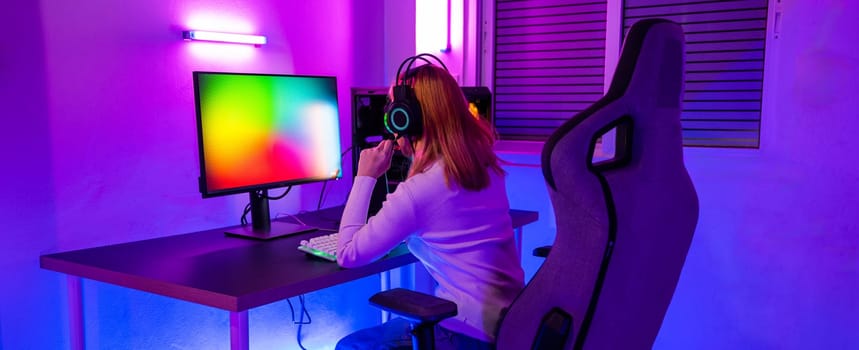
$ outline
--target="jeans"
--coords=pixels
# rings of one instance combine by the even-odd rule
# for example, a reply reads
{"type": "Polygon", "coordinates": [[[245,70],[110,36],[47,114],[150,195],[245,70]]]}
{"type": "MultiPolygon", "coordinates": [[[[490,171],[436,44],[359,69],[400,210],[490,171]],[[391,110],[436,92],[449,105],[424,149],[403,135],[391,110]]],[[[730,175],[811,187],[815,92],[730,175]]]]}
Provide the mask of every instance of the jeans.
{"type": "MultiPolygon", "coordinates": [[[[346,336],[337,343],[335,350],[408,350],[412,349],[411,329],[408,321],[402,318],[394,318],[378,326],[360,330],[346,336]]],[[[434,330],[436,350],[495,350],[494,345],[451,331],[437,325],[434,330]]]]}

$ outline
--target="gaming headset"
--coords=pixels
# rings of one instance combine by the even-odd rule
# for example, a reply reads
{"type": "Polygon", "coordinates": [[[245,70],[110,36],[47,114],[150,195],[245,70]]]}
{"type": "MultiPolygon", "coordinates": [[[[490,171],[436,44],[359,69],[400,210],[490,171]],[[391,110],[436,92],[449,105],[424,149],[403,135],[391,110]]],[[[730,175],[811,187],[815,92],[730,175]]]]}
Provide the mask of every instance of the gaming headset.
{"type": "Polygon", "coordinates": [[[385,105],[384,116],[384,126],[387,131],[392,134],[397,134],[401,136],[420,136],[423,130],[422,125],[422,114],[420,105],[411,86],[406,81],[411,78],[414,73],[410,71],[412,65],[418,60],[422,60],[428,64],[432,64],[426,57],[434,58],[447,72],[447,68],[439,58],[431,54],[425,53],[414,56],[408,57],[400,64],[395,79],[396,83],[392,90],[393,99],[385,105]],[[402,72],[405,76],[401,79],[400,75],[402,72]]]}

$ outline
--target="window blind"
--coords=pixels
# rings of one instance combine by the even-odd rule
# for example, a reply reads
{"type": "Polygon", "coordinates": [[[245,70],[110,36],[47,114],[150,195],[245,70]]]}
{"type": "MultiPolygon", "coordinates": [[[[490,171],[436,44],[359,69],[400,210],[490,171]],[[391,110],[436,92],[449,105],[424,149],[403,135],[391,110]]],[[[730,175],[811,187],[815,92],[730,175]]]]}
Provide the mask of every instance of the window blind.
{"type": "Polygon", "coordinates": [[[624,35],[634,22],[647,18],[664,18],[680,23],[684,30],[686,41],[686,83],[682,116],[684,146],[720,147],[759,148],[767,13],[767,0],[712,1],[676,0],[625,0],[623,6],[624,35]]]}
{"type": "Polygon", "coordinates": [[[560,124],[602,97],[604,89],[606,23],[606,1],[537,0],[521,1],[497,0],[495,6],[494,79],[493,83],[495,99],[494,120],[496,130],[502,139],[515,140],[545,140],[560,124]]]}

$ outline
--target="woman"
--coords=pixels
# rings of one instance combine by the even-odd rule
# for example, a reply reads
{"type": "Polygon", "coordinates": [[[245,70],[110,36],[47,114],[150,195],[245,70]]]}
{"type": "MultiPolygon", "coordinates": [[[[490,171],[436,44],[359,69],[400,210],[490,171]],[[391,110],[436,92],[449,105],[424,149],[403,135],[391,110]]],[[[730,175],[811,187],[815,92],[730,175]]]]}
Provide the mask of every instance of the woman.
{"type": "MultiPolygon", "coordinates": [[[[459,86],[445,69],[430,63],[408,70],[402,83],[410,86],[421,109],[423,130],[420,135],[396,137],[396,147],[413,161],[408,176],[387,198],[379,212],[367,222],[367,209],[375,182],[390,166],[395,141],[383,140],[377,147],[363,150],[360,156],[355,181],[342,217],[337,248],[337,263],[346,268],[360,266],[379,258],[405,240],[411,253],[421,261],[437,284],[435,296],[456,302],[459,315],[441,322],[436,330],[436,349],[491,349],[501,311],[508,306],[524,286],[524,275],[514,239],[503,171],[493,150],[494,136],[486,123],[472,116],[459,86]]],[[[341,340],[336,349],[368,349],[411,348],[408,325],[403,319],[395,319],[380,326],[354,333],[341,340]]]]}

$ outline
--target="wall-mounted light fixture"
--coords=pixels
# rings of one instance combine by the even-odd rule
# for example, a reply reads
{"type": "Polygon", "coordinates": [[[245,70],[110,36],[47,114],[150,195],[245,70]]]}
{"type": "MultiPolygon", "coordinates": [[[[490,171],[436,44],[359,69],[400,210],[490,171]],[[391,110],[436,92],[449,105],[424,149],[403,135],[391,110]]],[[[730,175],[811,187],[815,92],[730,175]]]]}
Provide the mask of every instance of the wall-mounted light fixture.
{"type": "Polygon", "coordinates": [[[185,40],[202,41],[209,41],[229,43],[236,43],[256,45],[263,45],[267,43],[267,39],[265,36],[244,34],[228,33],[206,31],[194,30],[189,30],[187,31],[183,31],[183,37],[185,40]]]}

